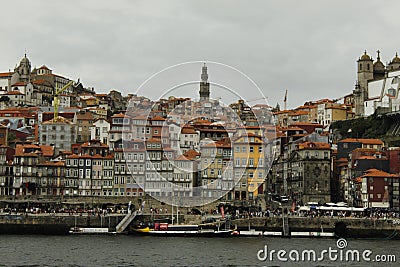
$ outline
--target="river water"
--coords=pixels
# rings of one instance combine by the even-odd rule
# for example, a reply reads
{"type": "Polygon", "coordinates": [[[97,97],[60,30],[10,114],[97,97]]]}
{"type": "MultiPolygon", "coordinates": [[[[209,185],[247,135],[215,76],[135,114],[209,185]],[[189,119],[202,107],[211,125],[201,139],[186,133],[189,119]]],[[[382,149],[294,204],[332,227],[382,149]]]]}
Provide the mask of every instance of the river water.
{"type": "MultiPolygon", "coordinates": [[[[201,238],[171,237],[151,237],[119,235],[115,236],[103,236],[99,235],[89,236],[36,236],[0,235],[0,266],[399,266],[393,263],[366,262],[361,258],[359,262],[350,261],[339,260],[339,251],[336,239],[312,239],[294,238],[290,239],[263,237],[201,238]],[[298,250],[300,254],[305,250],[315,250],[318,258],[321,251],[330,247],[338,251],[337,258],[332,260],[325,254],[323,261],[311,261],[306,257],[303,262],[300,255],[298,263],[294,252],[291,260],[288,256],[291,250],[298,250]],[[275,253],[272,260],[263,258],[266,245],[269,256],[271,250],[285,250],[288,261],[284,262],[278,259],[275,253]]],[[[374,259],[375,255],[396,255],[397,264],[400,260],[400,241],[392,240],[363,240],[349,239],[343,251],[357,249],[361,253],[365,250],[371,250],[373,254],[366,258],[374,259]]]]}

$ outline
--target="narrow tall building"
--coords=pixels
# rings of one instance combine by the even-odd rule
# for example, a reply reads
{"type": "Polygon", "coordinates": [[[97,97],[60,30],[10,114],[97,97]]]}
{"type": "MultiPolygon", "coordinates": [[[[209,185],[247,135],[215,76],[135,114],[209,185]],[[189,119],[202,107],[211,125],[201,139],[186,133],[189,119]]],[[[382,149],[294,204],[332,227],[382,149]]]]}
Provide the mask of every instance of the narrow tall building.
{"type": "Polygon", "coordinates": [[[210,91],[209,87],[210,88],[209,84],[208,79],[207,67],[205,63],[204,64],[202,68],[201,78],[200,85],[200,92],[199,90],[200,98],[200,102],[207,101],[209,101],[210,91]]]}

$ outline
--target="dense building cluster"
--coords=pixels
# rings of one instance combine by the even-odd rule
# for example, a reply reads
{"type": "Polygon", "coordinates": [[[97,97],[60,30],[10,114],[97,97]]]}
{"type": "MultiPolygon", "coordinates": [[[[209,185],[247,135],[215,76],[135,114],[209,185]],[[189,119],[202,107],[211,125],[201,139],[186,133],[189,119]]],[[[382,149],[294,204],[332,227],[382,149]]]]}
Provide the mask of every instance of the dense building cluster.
{"type": "MultiPolygon", "coordinates": [[[[228,106],[221,105],[220,100],[210,99],[210,88],[206,64],[202,67],[199,85],[199,100],[171,97],[155,101],[133,94],[126,96],[115,90],[105,94],[97,94],[93,88],[85,88],[82,83],[54,74],[46,65],[32,70],[30,61],[25,55],[14,71],[0,73],[0,195],[4,197],[52,196],[57,197],[130,197],[148,195],[164,200],[178,198],[218,199],[238,205],[253,205],[276,197],[287,198],[295,206],[310,202],[322,203],[344,201],[353,206],[362,207],[399,207],[399,176],[400,148],[386,148],[382,141],[377,139],[354,139],[334,140],[329,126],[335,121],[352,119],[365,113],[365,109],[360,109],[358,92],[333,100],[325,99],[307,102],[300,107],[290,110],[275,108],[259,104],[251,106],[243,98],[228,106]]],[[[359,61],[359,81],[357,88],[373,87],[377,83],[390,79],[393,86],[395,65],[382,69],[365,54],[359,61]],[[360,75],[373,69],[373,80],[360,75]]]]}

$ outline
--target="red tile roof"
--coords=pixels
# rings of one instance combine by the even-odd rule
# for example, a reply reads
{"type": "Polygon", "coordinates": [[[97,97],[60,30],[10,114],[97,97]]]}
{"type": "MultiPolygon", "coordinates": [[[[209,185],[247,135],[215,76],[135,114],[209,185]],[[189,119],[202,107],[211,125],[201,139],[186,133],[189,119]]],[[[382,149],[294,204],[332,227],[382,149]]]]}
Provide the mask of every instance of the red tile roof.
{"type": "Polygon", "coordinates": [[[149,139],[145,142],[157,143],[161,143],[161,139],[159,138],[151,138],[149,139]]]}
{"type": "Polygon", "coordinates": [[[194,150],[189,150],[183,154],[186,158],[191,159],[193,159],[201,155],[202,154],[194,150]]]}
{"type": "Polygon", "coordinates": [[[301,128],[296,126],[290,126],[286,129],[289,131],[303,131],[305,130],[301,128]]]}
{"type": "Polygon", "coordinates": [[[29,145],[17,145],[15,151],[15,156],[37,156],[40,154],[44,157],[52,157],[54,154],[54,150],[52,146],[44,145],[36,146],[38,145],[27,144],[29,145]],[[35,151],[36,152],[31,152],[27,153],[26,154],[25,149],[34,149],[35,151]]]}
{"type": "Polygon", "coordinates": [[[299,149],[306,149],[321,150],[325,150],[330,149],[330,145],[328,143],[320,142],[306,142],[298,144],[299,149]]]}
{"type": "Polygon", "coordinates": [[[343,143],[352,143],[359,142],[363,144],[379,145],[383,145],[383,141],[379,139],[371,139],[353,138],[347,138],[340,141],[338,142],[343,143]]]}
{"type": "Polygon", "coordinates": [[[139,115],[135,117],[132,119],[137,120],[146,120],[149,118],[143,115],[139,115]]]}
{"type": "Polygon", "coordinates": [[[5,73],[0,73],[0,77],[7,77],[11,76],[14,72],[3,72],[5,73]]]}
{"type": "Polygon", "coordinates": [[[117,114],[116,114],[111,117],[113,118],[124,118],[125,116],[125,114],[121,113],[117,114]]]}
{"type": "Polygon", "coordinates": [[[156,116],[150,119],[153,121],[165,121],[166,119],[160,116],[156,116]]]}
{"type": "MultiPolygon", "coordinates": [[[[75,112],[59,112],[58,115],[59,117],[63,117],[72,121],[75,116],[75,112]]],[[[42,121],[45,121],[52,120],[54,116],[54,113],[52,112],[44,112],[42,116],[42,121]]]]}
{"type": "Polygon", "coordinates": [[[108,148],[108,145],[103,143],[99,141],[95,141],[94,140],[86,142],[81,145],[82,148],[94,148],[101,147],[108,148]]]}
{"type": "Polygon", "coordinates": [[[65,166],[65,162],[63,161],[46,161],[43,163],[38,165],[45,166],[65,166]]]}
{"type": "Polygon", "coordinates": [[[52,146],[44,145],[40,145],[41,150],[43,154],[41,154],[45,157],[52,157],[54,154],[54,147],[52,146]]]}
{"type": "Polygon", "coordinates": [[[24,94],[18,91],[13,91],[5,93],[5,95],[24,95],[24,94]]]}
{"type": "Polygon", "coordinates": [[[88,112],[82,113],[79,112],[76,114],[77,120],[94,120],[94,117],[92,112],[88,112]]]}
{"type": "Polygon", "coordinates": [[[37,69],[41,69],[50,70],[47,66],[43,65],[39,68],[37,69]]]}
{"type": "Polygon", "coordinates": [[[12,85],[13,86],[25,86],[28,84],[25,82],[18,82],[12,85]]]}
{"type": "Polygon", "coordinates": [[[364,172],[366,173],[361,177],[375,177],[392,178],[400,178],[400,176],[396,174],[391,174],[380,170],[374,169],[370,169],[364,172]]]}
{"type": "Polygon", "coordinates": [[[197,133],[193,127],[184,127],[181,129],[181,133],[184,134],[197,134],[197,133]]]}

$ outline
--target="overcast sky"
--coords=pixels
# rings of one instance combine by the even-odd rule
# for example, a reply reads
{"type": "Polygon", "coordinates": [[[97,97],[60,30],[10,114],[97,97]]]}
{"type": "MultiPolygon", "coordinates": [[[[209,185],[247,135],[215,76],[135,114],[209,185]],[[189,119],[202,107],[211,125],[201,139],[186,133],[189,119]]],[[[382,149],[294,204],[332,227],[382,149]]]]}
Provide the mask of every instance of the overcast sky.
{"type": "MultiPolygon", "coordinates": [[[[340,97],[352,91],[356,78],[356,61],[365,49],[376,59],[376,50],[381,49],[381,57],[384,62],[391,60],[400,47],[398,28],[399,1],[245,1],[147,1],[100,1],[46,1],[42,0],[24,1],[2,1],[0,26],[1,42],[0,72],[14,68],[26,52],[33,66],[47,65],[55,73],[73,79],[80,78],[85,86],[93,86],[97,92],[107,92],[112,89],[121,90],[124,95],[135,92],[142,83],[152,75],[165,68],[179,63],[197,60],[219,62],[234,67],[247,75],[259,86],[271,105],[282,104],[286,88],[288,92],[288,107],[293,108],[309,100],[340,97]]],[[[149,89],[144,94],[155,99],[163,93],[149,89]]],[[[246,94],[247,100],[260,97],[253,92],[246,94]]],[[[209,69],[210,80],[217,79],[209,69]]],[[[200,68],[195,76],[200,78],[200,68]]]]}

